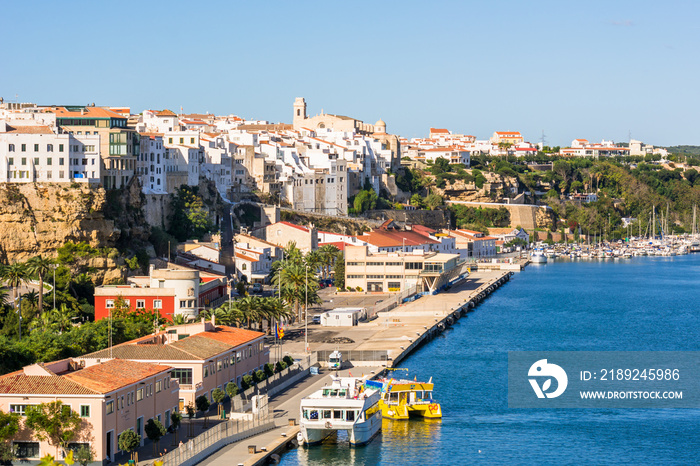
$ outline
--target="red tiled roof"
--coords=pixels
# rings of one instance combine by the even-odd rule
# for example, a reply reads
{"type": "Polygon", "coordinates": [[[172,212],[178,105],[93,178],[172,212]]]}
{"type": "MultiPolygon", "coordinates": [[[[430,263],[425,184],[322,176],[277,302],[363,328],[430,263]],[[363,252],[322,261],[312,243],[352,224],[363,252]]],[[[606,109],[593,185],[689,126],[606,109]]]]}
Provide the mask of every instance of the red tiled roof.
{"type": "Polygon", "coordinates": [[[0,393],[5,394],[38,394],[61,395],[83,395],[96,394],[97,392],[76,382],[60,376],[27,376],[21,371],[19,371],[0,377],[0,393]]]}
{"type": "Polygon", "coordinates": [[[449,132],[447,129],[439,128],[430,128],[430,133],[433,134],[449,134],[449,132]]]}
{"type": "Polygon", "coordinates": [[[108,393],[123,387],[137,383],[145,378],[154,376],[160,373],[169,371],[172,368],[163,365],[148,363],[130,361],[119,359],[112,359],[112,360],[85,368],[78,371],[65,374],[63,377],[83,386],[98,393],[108,393]]]}
{"type": "Polygon", "coordinates": [[[308,232],[309,230],[308,228],[303,226],[284,221],[281,221],[277,223],[280,224],[282,224],[287,226],[292,227],[305,232],[308,232]]]}
{"type": "Polygon", "coordinates": [[[176,116],[176,114],[170,110],[168,109],[164,109],[164,110],[156,112],[156,116],[176,116]]]}
{"type": "Polygon", "coordinates": [[[236,258],[252,262],[258,262],[259,260],[260,259],[250,257],[239,253],[237,253],[235,254],[236,258]]]}
{"type": "Polygon", "coordinates": [[[373,231],[357,237],[361,240],[378,247],[400,247],[404,245],[407,246],[417,246],[425,244],[439,244],[439,242],[434,240],[414,231],[404,231],[384,230],[382,231],[373,231]]]}
{"type": "Polygon", "coordinates": [[[124,119],[124,116],[109,109],[98,107],[85,107],[83,111],[70,111],[63,107],[56,107],[53,111],[57,117],[72,118],[115,118],[124,119]]]}
{"type": "Polygon", "coordinates": [[[6,125],[6,133],[14,134],[54,134],[50,127],[40,125],[14,126],[6,125]]]}
{"type": "Polygon", "coordinates": [[[204,332],[193,336],[190,338],[199,337],[214,340],[230,345],[234,347],[249,343],[259,338],[264,336],[264,333],[240,328],[224,326],[217,326],[215,331],[204,332]]]}
{"type": "Polygon", "coordinates": [[[326,245],[332,245],[337,247],[339,251],[344,251],[347,243],[343,241],[338,241],[336,242],[329,242],[319,243],[319,247],[326,245]]]}

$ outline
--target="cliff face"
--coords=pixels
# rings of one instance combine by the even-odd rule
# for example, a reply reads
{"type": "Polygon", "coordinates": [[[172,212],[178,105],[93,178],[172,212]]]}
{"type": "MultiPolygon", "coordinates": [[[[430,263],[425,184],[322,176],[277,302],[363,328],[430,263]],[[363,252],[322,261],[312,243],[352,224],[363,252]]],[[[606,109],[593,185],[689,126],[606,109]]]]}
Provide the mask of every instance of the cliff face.
{"type": "Polygon", "coordinates": [[[104,213],[106,199],[104,190],[100,188],[93,188],[80,184],[39,184],[35,183],[19,184],[0,184],[0,261],[5,262],[23,261],[38,254],[54,257],[57,249],[69,241],[89,243],[93,247],[113,247],[121,233],[112,220],[106,219],[104,213]]]}

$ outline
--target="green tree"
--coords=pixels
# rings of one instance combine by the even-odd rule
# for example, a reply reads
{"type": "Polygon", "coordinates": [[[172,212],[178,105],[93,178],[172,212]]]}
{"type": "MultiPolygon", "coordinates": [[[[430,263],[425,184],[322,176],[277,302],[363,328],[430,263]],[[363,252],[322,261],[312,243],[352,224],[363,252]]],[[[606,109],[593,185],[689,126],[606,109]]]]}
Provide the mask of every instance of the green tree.
{"type": "MultiPolygon", "coordinates": [[[[74,453],[74,460],[82,466],[87,466],[94,461],[95,453],[91,446],[87,445],[81,445],[74,453]]],[[[66,464],[70,464],[67,461],[66,464]]]]}
{"type": "Polygon", "coordinates": [[[19,430],[20,420],[20,416],[15,413],[7,413],[0,411],[0,462],[6,463],[14,459],[14,454],[11,441],[14,436],[16,435],[19,430]]]}
{"type": "Polygon", "coordinates": [[[343,251],[339,251],[336,257],[334,269],[334,284],[336,289],[340,290],[345,287],[345,263],[343,251]]]}
{"type": "Polygon", "coordinates": [[[190,403],[189,404],[185,406],[185,411],[187,415],[189,420],[188,425],[188,434],[189,438],[194,436],[194,432],[193,419],[195,417],[196,411],[194,406],[190,403]]]}
{"type": "Polygon", "coordinates": [[[212,397],[215,403],[217,403],[217,412],[219,416],[221,414],[222,404],[226,396],[225,392],[219,388],[215,388],[212,394],[212,397]]]}
{"type": "Polygon", "coordinates": [[[196,406],[198,411],[202,412],[204,416],[204,426],[206,429],[208,418],[206,414],[210,407],[210,403],[208,399],[205,395],[200,395],[202,396],[197,397],[195,401],[196,406]]]}
{"type": "Polygon", "coordinates": [[[434,210],[443,205],[443,198],[440,196],[436,194],[429,194],[426,198],[425,203],[426,207],[430,210],[434,210]]]}
{"type": "Polygon", "coordinates": [[[173,438],[173,445],[177,444],[179,428],[181,426],[182,418],[182,414],[177,411],[173,411],[170,416],[171,424],[172,427],[175,433],[175,434],[173,438]]]}
{"type": "Polygon", "coordinates": [[[147,438],[153,442],[154,450],[154,456],[157,456],[159,445],[160,440],[167,432],[165,428],[161,422],[156,419],[151,418],[147,422],[145,426],[145,431],[147,438]]]}
{"type": "Polygon", "coordinates": [[[237,384],[233,382],[228,382],[230,383],[226,384],[225,389],[227,394],[231,399],[237,395],[239,390],[237,384]]]}
{"type": "Polygon", "coordinates": [[[419,194],[413,194],[411,198],[410,199],[410,204],[418,209],[422,209],[424,206],[424,201],[423,197],[419,194]]]}
{"type": "Polygon", "coordinates": [[[16,262],[12,264],[4,267],[0,271],[0,277],[4,280],[6,284],[12,288],[13,296],[13,300],[15,308],[19,307],[17,299],[18,295],[18,288],[29,280],[29,276],[26,265],[24,263],[16,262]]]}
{"type": "Polygon", "coordinates": [[[44,278],[51,273],[54,262],[50,259],[39,255],[33,257],[27,261],[27,269],[28,273],[38,277],[40,290],[38,296],[38,307],[39,313],[44,313],[43,300],[45,291],[44,288],[44,278]]]}
{"type": "Polygon", "coordinates": [[[141,440],[141,436],[137,434],[131,429],[127,429],[120,434],[118,439],[118,443],[119,449],[125,451],[130,454],[130,458],[133,460],[134,458],[133,451],[139,447],[141,440]]]}
{"type": "Polygon", "coordinates": [[[34,431],[36,437],[40,440],[46,441],[53,446],[62,448],[64,451],[68,444],[77,437],[81,427],[82,421],[79,415],[71,409],[69,405],[64,405],[62,401],[55,401],[36,405],[27,411],[25,424],[27,428],[34,431]]]}

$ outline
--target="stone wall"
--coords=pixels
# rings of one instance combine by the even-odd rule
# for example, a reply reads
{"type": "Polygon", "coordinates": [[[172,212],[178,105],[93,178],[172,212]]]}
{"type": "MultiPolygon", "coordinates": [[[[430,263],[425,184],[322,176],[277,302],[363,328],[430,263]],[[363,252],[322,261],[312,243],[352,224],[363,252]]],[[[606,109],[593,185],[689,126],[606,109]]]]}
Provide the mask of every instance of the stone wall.
{"type": "Polygon", "coordinates": [[[397,222],[405,224],[417,224],[432,228],[444,228],[448,227],[450,218],[450,212],[442,210],[374,210],[369,211],[364,214],[367,218],[383,222],[389,219],[392,219],[397,222]]]}

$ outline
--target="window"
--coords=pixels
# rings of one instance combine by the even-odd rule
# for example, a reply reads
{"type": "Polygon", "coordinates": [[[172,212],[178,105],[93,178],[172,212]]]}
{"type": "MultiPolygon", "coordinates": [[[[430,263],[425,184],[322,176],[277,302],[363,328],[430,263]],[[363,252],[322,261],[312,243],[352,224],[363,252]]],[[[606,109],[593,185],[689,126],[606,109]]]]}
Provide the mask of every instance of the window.
{"type": "Polygon", "coordinates": [[[193,144],[195,143],[195,138],[193,137],[191,138],[190,139],[190,143],[193,144]]]}
{"type": "Polygon", "coordinates": [[[222,361],[218,361],[217,366],[217,372],[222,370],[222,361]]]}
{"type": "Polygon", "coordinates": [[[12,157],[11,156],[8,160],[8,162],[10,165],[14,165],[14,158],[12,157]]]}
{"type": "Polygon", "coordinates": [[[182,144],[184,143],[184,138],[182,137],[180,138],[179,139],[179,143],[182,144]]]}
{"type": "Polygon", "coordinates": [[[81,405],[80,408],[80,416],[84,418],[86,417],[90,417],[90,405],[81,405]]]}
{"type": "Polygon", "coordinates": [[[209,368],[207,364],[206,366],[204,366],[203,378],[207,378],[209,374],[209,368]]]}
{"type": "Polygon", "coordinates": [[[23,166],[27,164],[27,159],[26,157],[22,157],[21,160],[21,165],[23,165],[23,166]]]}
{"type": "Polygon", "coordinates": [[[26,144],[21,144],[21,150],[22,152],[26,152],[26,144]]]}
{"type": "Polygon", "coordinates": [[[47,144],[47,152],[52,152],[53,150],[53,145],[51,144],[47,144]]]}
{"type": "Polygon", "coordinates": [[[39,144],[34,144],[34,152],[38,152],[39,150],[39,144]]]}
{"type": "Polygon", "coordinates": [[[139,309],[145,309],[145,300],[141,300],[143,299],[139,300],[136,300],[136,308],[139,309]]]}
{"type": "Polygon", "coordinates": [[[171,137],[169,138],[168,139],[168,143],[172,144],[173,142],[173,138],[171,137]]]}
{"type": "Polygon", "coordinates": [[[64,165],[65,159],[61,157],[60,159],[59,157],[59,165],[63,166],[64,165]]]}
{"type": "Polygon", "coordinates": [[[162,309],[162,300],[154,300],[153,303],[153,308],[156,309],[162,309]]]}
{"type": "Polygon", "coordinates": [[[40,456],[39,443],[37,442],[14,442],[15,454],[18,458],[37,458],[40,456]]]}
{"type": "Polygon", "coordinates": [[[109,309],[114,308],[114,300],[110,299],[107,299],[105,303],[106,308],[109,309]]]}
{"type": "Polygon", "coordinates": [[[162,390],[162,382],[160,381],[156,381],[155,386],[155,392],[158,393],[162,390]]]}
{"type": "Polygon", "coordinates": [[[59,152],[63,152],[64,150],[64,146],[63,144],[59,144],[59,152]]]}
{"type": "Polygon", "coordinates": [[[106,404],[106,414],[108,415],[113,413],[114,411],[114,401],[112,400],[113,401],[108,401],[106,404]]]}
{"type": "Polygon", "coordinates": [[[182,308],[186,308],[187,306],[187,300],[180,300],[180,307],[182,308]]]}
{"type": "Polygon", "coordinates": [[[33,405],[19,404],[10,404],[10,412],[13,413],[19,414],[21,416],[26,416],[27,407],[33,405]]]}
{"type": "Polygon", "coordinates": [[[15,145],[13,144],[9,144],[8,149],[9,152],[14,152],[15,150],[15,145]]]}
{"type": "Polygon", "coordinates": [[[140,401],[143,399],[144,395],[144,390],[143,388],[139,388],[136,392],[136,401],[140,401]]]}
{"type": "Polygon", "coordinates": [[[187,385],[192,385],[192,374],[193,370],[190,368],[179,368],[171,370],[171,378],[178,379],[180,385],[186,384],[187,385]]]}

